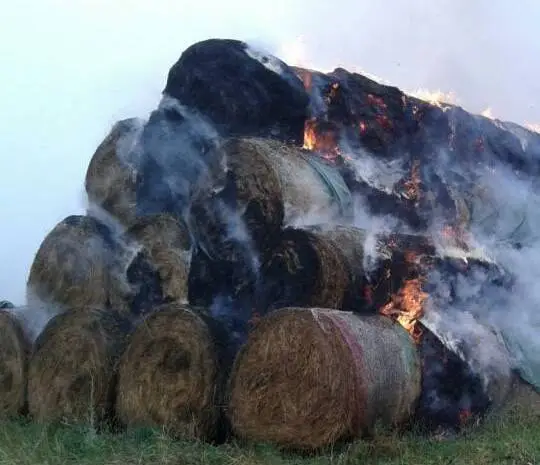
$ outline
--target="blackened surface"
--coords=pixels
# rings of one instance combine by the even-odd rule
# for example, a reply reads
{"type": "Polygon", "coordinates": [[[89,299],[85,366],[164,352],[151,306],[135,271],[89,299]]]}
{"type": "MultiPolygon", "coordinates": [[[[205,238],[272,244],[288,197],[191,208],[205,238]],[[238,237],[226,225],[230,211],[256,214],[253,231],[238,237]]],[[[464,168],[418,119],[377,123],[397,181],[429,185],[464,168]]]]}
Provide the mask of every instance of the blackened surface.
{"type": "Polygon", "coordinates": [[[263,61],[278,63],[280,70],[279,74],[272,70],[246,52],[246,44],[238,40],[212,39],[197,43],[186,49],[170,70],[164,92],[169,95],[178,99],[182,104],[195,108],[212,120],[222,135],[247,135],[268,136],[301,144],[309,99],[300,81],[293,71],[284,63],[271,56],[261,57],[263,61]]]}
{"type": "Polygon", "coordinates": [[[490,408],[490,401],[489,396],[485,391],[480,377],[473,372],[467,364],[456,355],[450,351],[427,329],[423,328],[423,336],[419,346],[422,366],[422,389],[415,420],[422,429],[432,432],[442,428],[458,431],[469,420],[480,417],[490,408]]]}

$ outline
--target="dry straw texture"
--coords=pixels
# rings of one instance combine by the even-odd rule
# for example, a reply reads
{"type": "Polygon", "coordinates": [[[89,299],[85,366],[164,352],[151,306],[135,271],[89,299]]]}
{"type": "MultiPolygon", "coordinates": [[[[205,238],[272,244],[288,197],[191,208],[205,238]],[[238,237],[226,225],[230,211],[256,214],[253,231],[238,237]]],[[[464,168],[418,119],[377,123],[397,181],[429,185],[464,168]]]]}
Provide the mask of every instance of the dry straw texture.
{"type": "Polygon", "coordinates": [[[186,226],[180,219],[168,214],[160,214],[139,218],[131,227],[127,233],[143,246],[147,253],[148,259],[154,269],[158,272],[162,293],[165,300],[187,303],[187,283],[191,253],[191,240],[186,226]]]}
{"type": "Polygon", "coordinates": [[[26,395],[27,379],[28,359],[31,343],[22,326],[13,313],[15,311],[0,310],[0,418],[15,417],[25,411],[26,407],[26,395]]]}
{"type": "Polygon", "coordinates": [[[131,224],[136,217],[136,191],[138,174],[134,162],[130,158],[135,154],[134,150],[144,122],[136,118],[130,118],[115,123],[111,130],[96,150],[87,169],[85,184],[86,191],[90,202],[98,205],[126,226],[131,224]]]}
{"type": "Polygon", "coordinates": [[[27,303],[36,309],[45,306],[53,307],[55,311],[62,311],[68,308],[95,307],[99,308],[112,307],[116,309],[128,311],[129,289],[117,260],[119,256],[109,230],[94,217],[73,215],[64,219],[45,237],[36,254],[30,270],[27,286],[27,303]]]}
{"type": "MultiPolygon", "coordinates": [[[[316,157],[297,147],[288,146],[277,140],[258,138],[230,138],[221,147],[228,170],[224,189],[218,195],[219,199],[239,214],[256,244],[262,244],[285,223],[294,222],[311,215],[330,219],[339,217],[344,213],[350,216],[347,203],[346,212],[342,212],[341,197],[335,193],[342,192],[347,189],[338,172],[332,167],[325,167],[322,159],[316,163],[308,157],[316,157]],[[332,171],[332,175],[323,174],[323,170],[332,171]]],[[[205,231],[215,227],[208,218],[195,218],[198,229],[205,231]]],[[[208,202],[201,200],[203,204],[208,202]]]]}
{"type": "Polygon", "coordinates": [[[220,399],[223,394],[223,374],[216,343],[216,336],[208,324],[209,320],[198,311],[179,304],[168,304],[161,307],[138,326],[120,363],[117,409],[120,420],[129,426],[155,426],[164,427],[175,436],[183,438],[216,438],[220,415],[220,399]]]}
{"type": "Polygon", "coordinates": [[[321,234],[304,229],[286,228],[280,234],[276,245],[266,251],[261,270],[266,288],[265,293],[265,304],[272,308],[295,305],[308,307],[312,306],[342,309],[346,300],[346,296],[354,282],[352,274],[352,269],[338,243],[321,234]]]}
{"type": "Polygon", "coordinates": [[[260,322],[237,357],[230,380],[230,400],[228,412],[234,432],[242,438],[254,441],[273,442],[282,447],[307,450],[314,450],[370,432],[378,422],[388,426],[396,426],[406,421],[412,413],[420,393],[420,364],[414,343],[402,327],[381,316],[360,317],[348,312],[333,310],[288,308],[275,311],[260,322]]]}
{"type": "Polygon", "coordinates": [[[72,310],[58,315],[51,319],[36,341],[29,367],[28,394],[29,412],[37,422],[47,422],[62,421],[98,425],[111,419],[115,398],[118,360],[126,346],[131,326],[128,320],[119,313],[106,310],[84,308],[72,310]]]}

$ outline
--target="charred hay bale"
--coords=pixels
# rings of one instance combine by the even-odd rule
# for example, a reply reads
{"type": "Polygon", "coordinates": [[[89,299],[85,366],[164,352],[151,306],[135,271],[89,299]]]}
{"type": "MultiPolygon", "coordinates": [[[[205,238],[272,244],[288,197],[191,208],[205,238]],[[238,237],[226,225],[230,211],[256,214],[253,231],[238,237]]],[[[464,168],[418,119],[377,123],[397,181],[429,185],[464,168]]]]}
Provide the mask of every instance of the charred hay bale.
{"type": "Polygon", "coordinates": [[[239,437],[254,441],[273,442],[282,447],[312,450],[331,445],[339,441],[355,438],[372,431],[377,423],[392,427],[400,425],[408,419],[413,411],[420,392],[420,364],[414,343],[404,329],[385,318],[377,316],[360,317],[348,312],[325,309],[288,308],[275,311],[261,320],[238,355],[231,374],[228,412],[233,430],[239,437]]]}
{"type": "Polygon", "coordinates": [[[164,427],[177,438],[220,439],[223,433],[221,419],[225,377],[230,363],[226,359],[226,336],[219,324],[203,310],[174,303],[163,306],[141,323],[135,331],[127,349],[121,358],[119,372],[117,410],[120,420],[129,427],[152,426],[164,427]]]}
{"type": "Polygon", "coordinates": [[[108,227],[93,217],[81,215],[70,215],[60,222],[49,232],[38,249],[31,267],[27,283],[27,303],[34,308],[52,307],[55,311],[61,311],[66,308],[91,307],[103,308],[108,307],[129,311],[128,297],[129,293],[123,278],[123,272],[118,261],[118,248],[108,227]]]}
{"type": "Polygon", "coordinates": [[[0,418],[16,417],[21,414],[25,413],[27,405],[27,385],[28,361],[31,344],[30,340],[21,323],[14,314],[14,309],[10,310],[0,310],[0,418]]]}
{"type": "Polygon", "coordinates": [[[503,415],[509,415],[530,416],[540,418],[540,390],[536,387],[521,378],[516,376],[512,382],[510,394],[505,405],[500,413],[503,415]]]}
{"type": "Polygon", "coordinates": [[[276,138],[301,144],[303,137],[303,128],[307,113],[308,97],[301,82],[295,74],[285,63],[271,55],[258,51],[239,40],[211,39],[196,43],[185,50],[169,72],[164,93],[176,98],[183,104],[196,109],[201,113],[209,117],[223,135],[251,135],[276,138]]]}
{"type": "Polygon", "coordinates": [[[494,341],[494,336],[486,331],[471,331],[470,325],[476,328],[477,324],[462,319],[457,315],[449,312],[443,316],[450,326],[455,325],[456,319],[461,328],[453,332],[445,328],[434,325],[432,317],[428,313],[429,326],[422,325],[422,336],[418,343],[418,351],[422,364],[422,388],[414,421],[419,430],[432,434],[446,430],[456,432],[466,426],[477,423],[503,410],[511,395],[512,375],[509,361],[494,341]]]}
{"type": "Polygon", "coordinates": [[[85,181],[85,186],[89,201],[105,210],[124,225],[128,226],[133,222],[136,216],[138,166],[137,153],[138,141],[144,124],[143,120],[136,118],[128,118],[115,123],[108,134],[98,147],[91,160],[87,169],[85,181]]]}
{"type": "Polygon", "coordinates": [[[14,308],[14,304],[9,301],[5,300],[1,300],[3,301],[0,301],[0,309],[5,309],[14,308]]]}
{"type": "Polygon", "coordinates": [[[138,218],[127,231],[127,235],[135,240],[144,248],[148,260],[159,276],[159,285],[161,289],[161,298],[165,301],[175,301],[187,303],[187,287],[191,249],[191,239],[186,226],[180,219],[168,214],[160,214],[138,218]]]}
{"type": "Polygon", "coordinates": [[[101,425],[113,419],[113,410],[115,399],[118,360],[125,348],[131,329],[131,322],[120,313],[107,310],[88,308],[80,308],[56,315],[46,326],[35,342],[29,366],[28,385],[29,414],[38,422],[50,422],[63,421],[86,424],[101,425]]]}
{"type": "Polygon", "coordinates": [[[364,280],[363,261],[363,249],[366,237],[365,231],[357,228],[338,226],[320,227],[305,228],[286,228],[281,232],[276,246],[268,250],[261,267],[262,282],[264,283],[264,306],[275,308],[294,305],[308,307],[312,306],[363,311],[363,300],[362,296],[364,280]]]}
{"type": "Polygon", "coordinates": [[[353,215],[353,205],[350,192],[335,167],[313,154],[292,146],[288,146],[277,140],[256,138],[235,138],[226,140],[220,149],[227,168],[227,175],[224,188],[211,198],[203,197],[192,207],[193,220],[200,240],[209,250],[218,240],[211,235],[226,236],[231,227],[231,217],[237,214],[254,242],[259,245],[264,243],[285,223],[301,222],[309,218],[323,218],[327,221],[338,219],[351,220],[353,215]]]}

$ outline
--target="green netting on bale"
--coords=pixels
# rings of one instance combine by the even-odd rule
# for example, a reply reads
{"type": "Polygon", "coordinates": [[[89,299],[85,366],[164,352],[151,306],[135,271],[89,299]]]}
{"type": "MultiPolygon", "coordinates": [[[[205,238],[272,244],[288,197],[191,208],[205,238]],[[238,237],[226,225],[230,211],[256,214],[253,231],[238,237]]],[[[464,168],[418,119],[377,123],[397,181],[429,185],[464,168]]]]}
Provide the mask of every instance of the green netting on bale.
{"type": "Polygon", "coordinates": [[[322,179],[331,195],[339,207],[341,215],[345,217],[349,217],[353,215],[353,201],[351,193],[341,175],[335,167],[327,164],[313,156],[305,155],[303,157],[322,179]]]}

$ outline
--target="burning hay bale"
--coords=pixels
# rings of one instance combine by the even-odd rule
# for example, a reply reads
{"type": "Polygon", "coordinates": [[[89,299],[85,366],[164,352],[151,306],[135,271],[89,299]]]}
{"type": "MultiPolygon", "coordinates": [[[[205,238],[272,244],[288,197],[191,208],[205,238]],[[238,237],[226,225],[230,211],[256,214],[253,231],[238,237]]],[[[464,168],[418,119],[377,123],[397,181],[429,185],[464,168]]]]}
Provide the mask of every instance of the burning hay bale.
{"type": "Polygon", "coordinates": [[[158,273],[162,294],[160,298],[165,301],[174,301],[187,303],[187,285],[191,252],[191,238],[185,225],[180,219],[168,214],[162,214],[139,218],[127,231],[127,235],[142,245],[146,252],[150,263],[158,273]]]}
{"type": "Polygon", "coordinates": [[[407,254],[434,255],[436,251],[425,237],[401,234],[380,234],[371,238],[365,230],[350,226],[336,225],[316,225],[303,228],[285,228],[278,237],[277,245],[267,249],[261,268],[262,279],[265,284],[264,295],[264,304],[269,307],[298,306],[316,306],[374,313],[389,299],[411,272],[415,264],[406,262],[407,254]],[[369,258],[376,251],[376,263],[370,263],[369,258]],[[370,267],[367,271],[363,268],[366,264],[370,267]]]}
{"type": "Polygon", "coordinates": [[[209,306],[218,295],[230,296],[237,300],[252,295],[257,286],[260,250],[269,247],[278,235],[283,223],[299,222],[324,217],[330,221],[340,218],[344,222],[351,221],[353,212],[350,193],[339,174],[333,167],[315,156],[308,157],[301,149],[288,146],[276,140],[254,138],[230,139],[222,145],[228,170],[225,187],[210,198],[203,197],[191,207],[191,216],[200,251],[194,254],[190,276],[190,303],[209,306]]]}
{"type": "Polygon", "coordinates": [[[136,218],[138,162],[136,149],[138,141],[144,122],[137,118],[129,118],[116,123],[103,141],[98,147],[91,160],[86,173],[85,186],[88,197],[91,203],[97,205],[109,213],[124,225],[129,226],[136,218]]]}
{"type": "Polygon", "coordinates": [[[29,414],[38,422],[48,422],[63,421],[96,425],[112,420],[116,386],[118,360],[127,343],[131,328],[131,324],[127,318],[119,313],[100,309],[82,308],[56,315],[47,325],[35,343],[29,366],[28,385],[29,414]]]}
{"type": "Polygon", "coordinates": [[[186,49],[169,72],[164,93],[208,116],[223,135],[251,135],[277,138],[299,144],[302,144],[304,123],[307,114],[308,98],[301,82],[292,70],[284,63],[271,55],[262,53],[243,42],[236,40],[211,39],[199,42],[186,49]]]}
{"type": "Polygon", "coordinates": [[[261,320],[238,355],[230,380],[230,400],[228,412],[234,432],[242,438],[255,441],[269,441],[283,447],[312,450],[331,445],[339,441],[354,438],[372,430],[376,423],[392,426],[397,426],[408,420],[413,412],[420,393],[420,365],[414,342],[403,329],[386,318],[377,316],[360,317],[351,313],[324,309],[309,309],[289,308],[278,310],[261,320]]]}
{"type": "Polygon", "coordinates": [[[117,260],[119,256],[118,246],[115,242],[109,229],[95,218],[88,216],[72,215],[62,221],[46,236],[36,254],[30,270],[27,286],[27,301],[30,306],[36,308],[48,308],[55,311],[62,311],[69,308],[92,307],[104,308],[111,307],[120,310],[129,311],[128,301],[129,289],[124,281],[123,272],[117,260]]]}
{"type": "Polygon", "coordinates": [[[282,225],[305,220],[308,217],[324,218],[328,221],[338,220],[351,221],[353,214],[351,194],[341,176],[333,166],[324,160],[295,147],[285,145],[277,140],[256,138],[228,139],[221,148],[227,169],[227,177],[224,188],[211,198],[202,198],[192,212],[199,236],[207,249],[215,244],[217,238],[211,237],[213,231],[230,237],[231,222],[230,217],[237,212],[248,233],[256,244],[260,245],[270,238],[282,225]]]}
{"type": "Polygon", "coordinates": [[[20,321],[16,317],[14,308],[10,311],[3,309],[0,314],[0,418],[16,417],[21,414],[25,413],[27,405],[27,383],[28,361],[31,343],[20,321]]]}
{"type": "Polygon", "coordinates": [[[164,427],[175,436],[185,438],[217,439],[221,434],[221,408],[224,384],[227,369],[226,354],[226,336],[216,322],[200,309],[194,309],[174,303],[165,305],[139,325],[120,361],[117,407],[119,417],[123,423],[129,426],[153,426],[164,427]]]}

